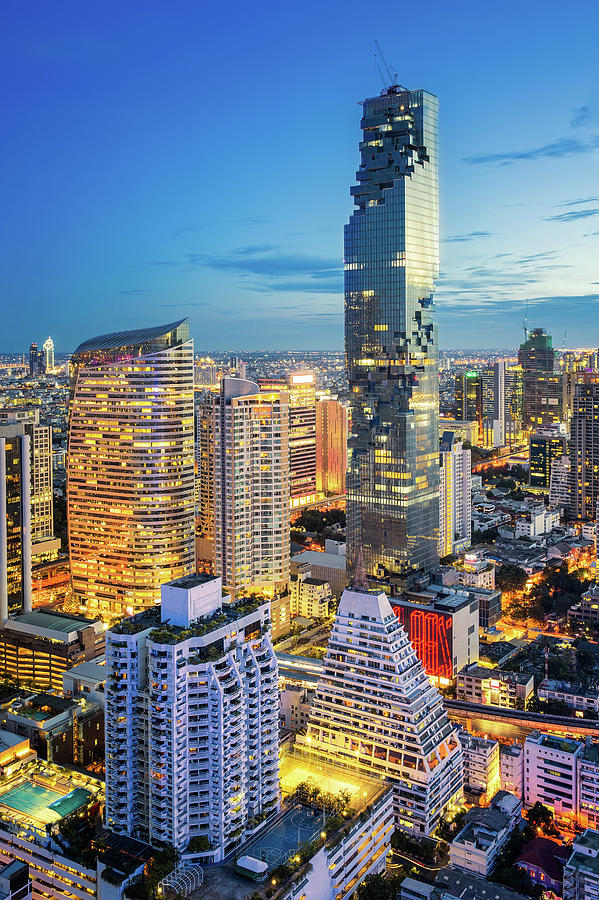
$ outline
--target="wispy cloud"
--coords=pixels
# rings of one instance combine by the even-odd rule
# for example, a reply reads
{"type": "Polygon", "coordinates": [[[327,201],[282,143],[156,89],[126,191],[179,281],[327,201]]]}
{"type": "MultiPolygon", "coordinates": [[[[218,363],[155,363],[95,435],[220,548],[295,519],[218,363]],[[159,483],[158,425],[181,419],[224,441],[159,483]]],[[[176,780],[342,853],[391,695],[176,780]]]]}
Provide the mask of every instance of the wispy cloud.
{"type": "Polygon", "coordinates": [[[599,202],[599,198],[594,196],[590,196],[592,197],[583,198],[567,201],[557,204],[557,208],[568,208],[582,205],[590,203],[595,203],[599,202]]]}
{"type": "Polygon", "coordinates": [[[272,221],[272,217],[261,215],[255,215],[220,221],[211,221],[203,223],[184,226],[174,232],[176,236],[201,232],[223,225],[258,226],[265,225],[272,221]]]}
{"type": "Polygon", "coordinates": [[[567,223],[599,215],[599,208],[593,208],[589,209],[583,209],[571,210],[545,218],[545,221],[554,222],[565,222],[567,223]]]}
{"type": "Polygon", "coordinates": [[[164,289],[160,289],[154,288],[152,289],[146,288],[142,289],[128,289],[120,291],[121,295],[125,296],[129,296],[140,295],[151,293],[161,292],[164,289]]]}
{"type": "Polygon", "coordinates": [[[591,117],[591,111],[589,105],[587,104],[573,109],[570,124],[571,128],[577,128],[588,123],[591,117]]]}
{"type": "Polygon", "coordinates": [[[473,231],[465,234],[450,236],[443,239],[443,243],[464,243],[480,238],[491,237],[493,233],[486,231],[473,231]]]}
{"type": "Polygon", "coordinates": [[[576,138],[561,138],[555,141],[533,148],[522,150],[515,150],[497,153],[481,154],[465,157],[464,161],[471,164],[492,165],[507,165],[519,161],[537,160],[543,158],[561,158],[574,155],[586,154],[595,150],[599,147],[599,135],[592,135],[590,139],[576,138]]]}

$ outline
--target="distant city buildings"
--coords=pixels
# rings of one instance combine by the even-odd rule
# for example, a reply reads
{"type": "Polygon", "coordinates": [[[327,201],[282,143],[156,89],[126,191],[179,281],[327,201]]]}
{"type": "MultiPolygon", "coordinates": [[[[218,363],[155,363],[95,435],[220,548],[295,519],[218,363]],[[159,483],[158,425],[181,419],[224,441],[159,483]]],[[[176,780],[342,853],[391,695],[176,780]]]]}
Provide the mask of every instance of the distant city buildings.
{"type": "Polygon", "coordinates": [[[523,423],[532,427],[560,422],[562,418],[562,382],[560,374],[556,370],[556,352],[553,347],[551,336],[539,327],[527,333],[527,337],[520,347],[518,355],[518,362],[522,369],[523,389],[523,423]]]}
{"type": "Polygon", "coordinates": [[[260,390],[256,383],[238,378],[223,378],[214,409],[214,567],[228,590],[236,591],[242,588],[266,593],[271,596],[286,590],[289,579],[290,540],[289,515],[289,404],[287,392],[260,390]]]}
{"type": "Polygon", "coordinates": [[[107,725],[106,783],[106,821],[109,828],[120,833],[172,845],[178,850],[201,850],[209,861],[219,862],[263,814],[274,811],[279,801],[278,706],[277,662],[269,637],[269,603],[263,598],[244,598],[235,603],[223,593],[221,578],[193,574],[166,584],[162,590],[162,608],[143,612],[107,631],[106,721],[107,725]]]}
{"type": "Polygon", "coordinates": [[[54,343],[50,335],[43,344],[43,368],[45,373],[52,373],[55,367],[54,348],[54,343]]]}
{"type": "Polygon", "coordinates": [[[361,161],[356,185],[350,189],[356,206],[345,229],[345,335],[352,422],[348,448],[349,464],[347,484],[348,562],[352,572],[361,554],[369,578],[401,587],[416,576],[427,573],[437,566],[438,486],[438,366],[433,294],[438,271],[437,98],[425,91],[409,91],[394,85],[363,102],[361,161]]]}
{"type": "Polygon", "coordinates": [[[439,491],[439,556],[456,555],[470,546],[472,526],[471,501],[471,450],[464,448],[461,441],[457,440],[451,432],[446,432],[441,441],[439,491]]]}
{"type": "Polygon", "coordinates": [[[516,673],[487,668],[472,664],[459,671],[457,678],[457,698],[468,702],[507,708],[525,708],[528,700],[532,697],[534,690],[534,676],[521,673],[516,673]]]}
{"type": "Polygon", "coordinates": [[[330,638],[305,735],[295,739],[303,752],[351,767],[372,777],[387,779],[393,786],[396,825],[402,830],[426,835],[435,829],[443,812],[462,797],[463,763],[458,738],[443,709],[441,696],[431,684],[385,594],[352,586],[344,591],[330,638]]]}
{"type": "Polygon", "coordinates": [[[195,570],[194,472],[193,343],[189,337],[189,323],[186,319],[164,326],[105,335],[81,343],[70,360],[71,392],[67,470],[69,537],[73,589],[81,609],[110,621],[159,602],[161,584],[195,570]]]}
{"type": "Polygon", "coordinates": [[[0,424],[0,625],[4,624],[9,614],[31,610],[31,438],[22,424],[0,424]]]}
{"type": "Polygon", "coordinates": [[[550,485],[553,465],[556,460],[560,460],[567,451],[567,439],[563,425],[546,426],[530,434],[529,445],[530,460],[529,467],[529,484],[533,487],[548,489],[550,485]]]}

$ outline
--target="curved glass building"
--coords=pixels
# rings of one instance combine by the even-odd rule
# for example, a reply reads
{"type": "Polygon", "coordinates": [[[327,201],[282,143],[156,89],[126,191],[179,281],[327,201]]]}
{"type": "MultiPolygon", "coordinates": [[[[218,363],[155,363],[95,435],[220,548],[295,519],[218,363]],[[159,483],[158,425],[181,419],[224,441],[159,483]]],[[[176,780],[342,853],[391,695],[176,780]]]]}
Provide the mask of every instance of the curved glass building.
{"type": "Polygon", "coordinates": [[[355,568],[359,546],[362,550],[368,578],[402,586],[436,566],[439,518],[438,369],[436,331],[433,315],[439,251],[438,222],[437,99],[430,93],[392,86],[363,103],[361,162],[351,193],[356,207],[345,229],[345,308],[346,356],[352,408],[347,495],[349,568],[355,568]]]}
{"type": "Polygon", "coordinates": [[[67,470],[68,525],[73,589],[83,611],[110,621],[159,602],[161,584],[195,571],[194,514],[194,423],[193,342],[189,336],[189,323],[186,319],[163,326],[104,335],[86,341],[77,348],[70,362],[71,389],[67,470]]]}

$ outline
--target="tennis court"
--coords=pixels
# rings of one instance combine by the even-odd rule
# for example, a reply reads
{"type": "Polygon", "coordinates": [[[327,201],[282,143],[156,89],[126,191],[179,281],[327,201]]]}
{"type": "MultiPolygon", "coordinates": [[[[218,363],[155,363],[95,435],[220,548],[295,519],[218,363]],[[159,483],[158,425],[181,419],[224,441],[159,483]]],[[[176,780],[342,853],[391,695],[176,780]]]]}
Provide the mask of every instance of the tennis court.
{"type": "Polygon", "coordinates": [[[299,805],[285,812],[283,817],[267,830],[259,835],[255,842],[243,849],[243,854],[266,862],[271,869],[286,861],[303,844],[316,838],[326,826],[323,813],[304,806],[299,805]]]}

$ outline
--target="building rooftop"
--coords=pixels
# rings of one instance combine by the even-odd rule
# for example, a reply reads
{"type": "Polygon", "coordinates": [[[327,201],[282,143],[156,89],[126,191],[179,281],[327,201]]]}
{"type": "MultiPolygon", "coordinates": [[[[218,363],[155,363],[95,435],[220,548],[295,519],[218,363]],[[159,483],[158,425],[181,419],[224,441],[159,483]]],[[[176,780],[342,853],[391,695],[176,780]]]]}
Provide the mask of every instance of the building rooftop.
{"type": "Polygon", "coordinates": [[[186,318],[164,325],[100,335],[89,339],[81,343],[76,349],[73,355],[92,350],[106,350],[137,346],[167,335],[174,331],[186,322],[186,318]]]}
{"type": "Polygon", "coordinates": [[[313,566],[319,566],[344,571],[346,570],[347,561],[345,556],[331,553],[325,553],[307,550],[292,557],[291,561],[296,564],[307,563],[313,566]]]}
{"type": "Polygon", "coordinates": [[[81,680],[98,682],[107,680],[107,671],[106,666],[93,661],[84,661],[76,666],[69,668],[64,674],[81,680]]]}
{"type": "Polygon", "coordinates": [[[551,750],[572,754],[577,752],[582,745],[577,741],[563,737],[543,733],[536,731],[532,731],[526,738],[526,743],[535,743],[543,746],[551,750]]]}
{"type": "Polygon", "coordinates": [[[526,673],[514,672],[479,666],[475,663],[471,663],[459,671],[458,676],[468,676],[480,679],[496,679],[524,685],[528,684],[532,676],[526,673]]]}
{"type": "Polygon", "coordinates": [[[539,836],[530,841],[522,850],[516,860],[516,864],[525,863],[539,868],[553,880],[561,882],[563,877],[563,866],[569,852],[567,848],[545,837],[539,836]]]}
{"type": "Polygon", "coordinates": [[[93,620],[66,615],[51,611],[42,611],[34,610],[34,611],[9,618],[3,627],[16,630],[21,630],[20,626],[29,626],[30,629],[50,631],[65,635],[76,631],[80,631],[95,624],[93,620]]]}
{"type": "Polygon", "coordinates": [[[189,590],[193,588],[207,583],[216,580],[216,576],[199,573],[195,573],[186,575],[168,582],[168,587],[175,587],[189,590]]]}
{"type": "Polygon", "coordinates": [[[440,870],[435,881],[435,888],[439,891],[461,900],[522,900],[523,895],[516,892],[499,884],[491,882],[480,876],[451,867],[447,867],[440,870]]]}

